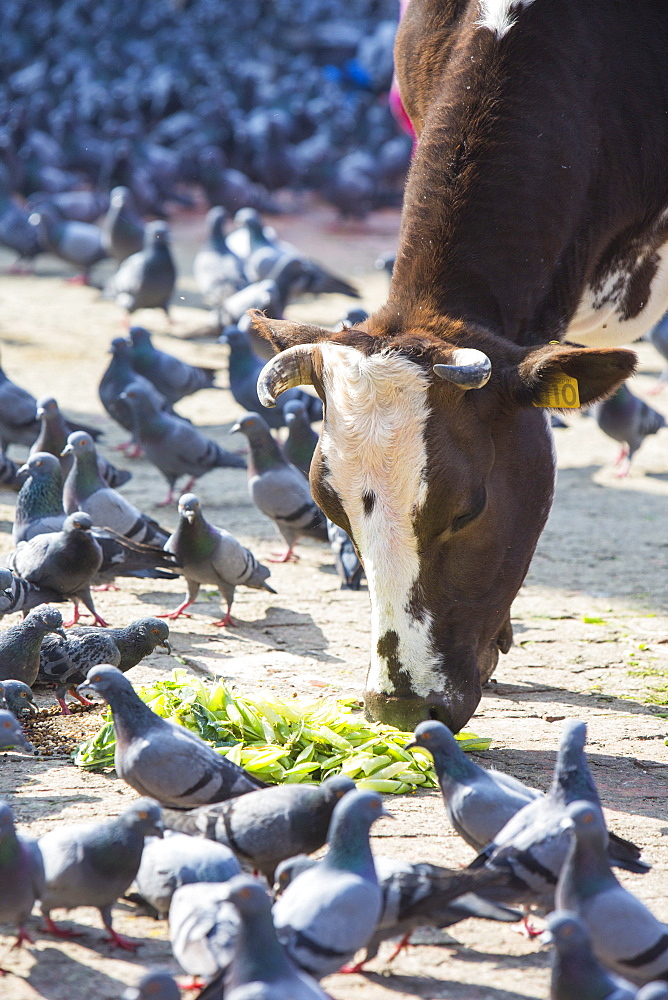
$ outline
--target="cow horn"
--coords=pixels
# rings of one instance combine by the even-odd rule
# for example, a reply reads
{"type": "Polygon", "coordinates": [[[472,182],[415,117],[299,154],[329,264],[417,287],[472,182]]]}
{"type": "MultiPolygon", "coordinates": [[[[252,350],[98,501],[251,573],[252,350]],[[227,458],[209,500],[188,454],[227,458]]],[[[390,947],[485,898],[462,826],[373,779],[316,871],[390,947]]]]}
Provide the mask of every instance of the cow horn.
{"type": "Polygon", "coordinates": [[[454,351],[452,356],[453,364],[437,364],[433,366],[434,372],[441,378],[457,385],[463,390],[480,388],[487,383],[491,375],[492,366],[489,358],[484,352],[470,348],[461,348],[454,351]]]}
{"type": "Polygon", "coordinates": [[[257,389],[259,400],[265,407],[272,407],[276,405],[276,398],[287,389],[303,385],[313,385],[313,359],[312,354],[315,344],[299,344],[291,347],[278,354],[267,363],[258,376],[257,389]]]}

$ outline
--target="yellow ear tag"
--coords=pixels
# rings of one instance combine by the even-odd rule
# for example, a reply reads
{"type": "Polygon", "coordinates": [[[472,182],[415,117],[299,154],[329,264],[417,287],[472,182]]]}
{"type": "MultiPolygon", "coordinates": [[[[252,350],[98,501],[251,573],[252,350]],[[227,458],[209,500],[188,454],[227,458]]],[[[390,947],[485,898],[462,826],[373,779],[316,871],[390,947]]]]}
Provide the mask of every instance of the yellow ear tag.
{"type": "Polygon", "coordinates": [[[542,391],[541,395],[534,401],[533,405],[539,407],[561,409],[581,407],[577,379],[563,374],[553,376],[552,380],[542,391]]]}

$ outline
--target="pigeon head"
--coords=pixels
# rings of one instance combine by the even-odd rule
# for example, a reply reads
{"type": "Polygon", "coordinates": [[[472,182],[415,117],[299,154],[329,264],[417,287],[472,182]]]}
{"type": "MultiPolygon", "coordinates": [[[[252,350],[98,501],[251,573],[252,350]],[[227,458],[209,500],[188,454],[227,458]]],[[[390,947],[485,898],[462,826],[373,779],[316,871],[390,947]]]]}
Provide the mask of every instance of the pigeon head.
{"type": "Polygon", "coordinates": [[[127,677],[115,667],[107,664],[103,664],[94,667],[90,670],[85,681],[76,687],[77,692],[83,694],[93,693],[109,703],[117,696],[129,695],[137,697],[133,686],[127,677]]]}
{"type": "Polygon", "coordinates": [[[219,343],[227,343],[232,351],[238,352],[241,351],[252,352],[249,340],[245,332],[235,325],[229,325],[224,327],[222,332],[218,339],[219,343]]]}
{"type": "Polygon", "coordinates": [[[354,842],[363,833],[368,844],[368,833],[372,824],[382,817],[393,818],[384,808],[381,796],[376,792],[354,789],[345,794],[336,805],[333,812],[328,833],[328,841],[330,845],[345,846],[354,842]]]}
{"type": "Polygon", "coordinates": [[[63,622],[62,615],[59,609],[52,605],[46,604],[42,604],[30,611],[24,621],[25,625],[34,625],[46,633],[52,632],[58,634],[65,640],[67,638],[63,629],[63,622]]]}
{"type": "Polygon", "coordinates": [[[336,332],[351,328],[364,322],[369,318],[369,314],[363,309],[358,307],[349,310],[336,327],[336,332]]]}
{"type": "Polygon", "coordinates": [[[153,399],[145,389],[138,382],[131,382],[126,387],[124,391],[120,394],[119,399],[126,401],[137,415],[141,421],[148,418],[152,415],[159,414],[153,399]]]}
{"type": "Polygon", "coordinates": [[[60,455],[64,456],[70,454],[74,455],[76,459],[90,455],[95,455],[95,446],[92,437],[87,433],[82,431],[78,431],[70,434],[67,440],[67,444],[60,455]]]}
{"type": "Polygon", "coordinates": [[[320,786],[320,790],[325,802],[334,804],[350,791],[354,791],[356,787],[353,780],[342,774],[338,774],[324,780],[320,786]]]}
{"type": "Polygon", "coordinates": [[[224,233],[224,228],[230,217],[226,209],[221,206],[215,206],[208,211],[206,218],[206,224],[209,231],[213,237],[222,237],[224,233]]]}
{"type": "Polygon", "coordinates": [[[130,352],[130,346],[127,340],[123,337],[113,338],[110,347],[110,353],[118,357],[122,357],[129,356],[130,352]]]}
{"type": "Polygon", "coordinates": [[[26,738],[19,723],[13,714],[8,709],[0,709],[0,748],[19,747],[34,753],[35,748],[26,738]]]}
{"type": "Polygon", "coordinates": [[[0,704],[4,701],[4,705],[17,718],[25,711],[32,713],[37,713],[37,709],[34,703],[33,693],[29,686],[19,680],[13,679],[10,679],[0,682],[0,704]]]}
{"type": "Polygon", "coordinates": [[[121,814],[125,824],[130,828],[137,829],[146,836],[156,836],[163,839],[164,828],[160,806],[156,801],[150,798],[142,797],[121,814]]]}
{"type": "Polygon", "coordinates": [[[50,396],[39,400],[38,399],[36,415],[39,420],[43,417],[47,418],[59,415],[59,408],[56,400],[50,396]]]}
{"type": "Polygon", "coordinates": [[[146,226],[144,247],[149,248],[156,244],[164,245],[168,246],[170,241],[169,227],[164,221],[159,220],[150,222],[146,226]]]}
{"type": "Polygon", "coordinates": [[[54,480],[62,482],[62,472],[60,463],[57,457],[47,452],[36,452],[31,455],[26,463],[19,469],[19,473],[26,473],[33,479],[37,481],[50,481],[54,480]]]}
{"type": "Polygon", "coordinates": [[[10,570],[0,566],[0,589],[6,592],[11,590],[13,582],[13,576],[10,570]]]}
{"type": "Polygon", "coordinates": [[[238,875],[229,880],[227,884],[227,898],[236,908],[243,917],[251,917],[264,912],[269,913],[271,906],[271,900],[265,888],[257,879],[244,875],[238,875]]]}
{"type": "Polygon", "coordinates": [[[244,226],[252,232],[261,234],[263,229],[262,221],[258,212],[254,208],[246,207],[237,211],[234,216],[234,223],[237,228],[244,226]]]}
{"type": "Polygon", "coordinates": [[[248,413],[230,428],[229,433],[242,433],[250,440],[256,439],[260,440],[267,435],[271,436],[269,427],[266,422],[259,414],[248,413]]]}
{"type": "Polygon", "coordinates": [[[275,879],[273,889],[275,896],[280,895],[295,878],[303,872],[314,866],[317,862],[305,854],[300,854],[279,862],[275,870],[275,879]]]}
{"type": "Polygon", "coordinates": [[[407,748],[421,747],[429,751],[433,755],[435,751],[445,754],[461,751],[451,731],[441,722],[434,720],[428,720],[418,724],[414,732],[415,739],[407,748]]]}
{"type": "Polygon", "coordinates": [[[546,943],[552,943],[560,955],[565,956],[591,950],[590,939],[586,928],[575,913],[567,910],[555,910],[546,917],[547,932],[543,937],[546,943]]]}
{"type": "Polygon", "coordinates": [[[151,336],[149,331],[144,328],[135,326],[131,328],[129,332],[129,336],[133,346],[137,347],[143,345],[151,345],[151,336]]]}
{"type": "Polygon", "coordinates": [[[151,618],[142,619],[135,623],[146,637],[149,638],[154,648],[158,645],[163,646],[170,654],[173,650],[169,641],[169,627],[166,622],[160,619],[151,617],[151,618]]]}
{"type": "Polygon", "coordinates": [[[136,987],[129,987],[122,995],[122,1000],[179,1000],[181,993],[177,984],[169,972],[160,970],[154,970],[146,973],[139,981],[136,987]]]}
{"type": "Polygon", "coordinates": [[[117,186],[112,189],[110,195],[110,204],[115,208],[122,208],[127,203],[133,199],[130,191],[127,187],[121,186],[117,186]]]}
{"type": "Polygon", "coordinates": [[[6,837],[9,834],[14,833],[15,827],[13,813],[8,803],[4,800],[0,800],[0,838],[6,837]]]}
{"type": "Polygon", "coordinates": [[[578,842],[582,842],[598,847],[603,851],[607,848],[608,836],[602,811],[598,806],[583,800],[579,800],[570,804],[567,809],[568,814],[562,824],[565,829],[572,830],[578,842]]]}
{"type": "Polygon", "coordinates": [[[309,423],[306,408],[304,404],[296,400],[291,400],[283,406],[283,411],[286,424],[289,425],[296,420],[304,420],[309,423]]]}
{"type": "Polygon", "coordinates": [[[82,511],[76,511],[65,519],[63,526],[63,531],[68,532],[80,531],[87,532],[92,531],[93,523],[90,515],[82,511]]]}
{"type": "Polygon", "coordinates": [[[191,524],[200,513],[200,503],[198,497],[190,492],[181,496],[178,503],[178,514],[183,517],[191,524]]]}

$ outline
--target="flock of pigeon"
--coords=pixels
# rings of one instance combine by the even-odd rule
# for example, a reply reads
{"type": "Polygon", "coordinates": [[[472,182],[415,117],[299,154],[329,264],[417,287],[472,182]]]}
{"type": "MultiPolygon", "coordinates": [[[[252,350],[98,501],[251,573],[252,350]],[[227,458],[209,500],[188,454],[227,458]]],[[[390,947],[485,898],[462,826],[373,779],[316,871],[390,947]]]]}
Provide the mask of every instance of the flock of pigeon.
{"type": "MultiPolygon", "coordinates": [[[[52,911],[87,906],[97,908],[113,946],[133,951],[140,945],[114,931],[111,906],[123,896],[159,920],[167,919],[173,955],[206,1000],[327,1000],[318,981],[337,971],[360,972],[386,939],[401,937],[392,958],[419,927],[447,928],[469,917],[510,923],[523,918],[527,934],[529,912],[547,915],[542,941],[554,945],[550,1000],[666,1000],[668,996],[668,929],[613,875],[612,866],[643,875],[650,870],[636,845],[606,829],[598,793],[585,757],[586,726],[575,719],[564,723],[551,786],[544,794],[499,771],[487,770],[470,760],[444,725],[434,720],[418,724],[411,748],[432,755],[449,823],[477,854],[467,868],[454,869],[375,855],[370,847],[370,827],[388,814],[378,793],[359,789],[344,775],[331,776],[319,786],[295,785],[266,786],[189,731],[157,716],[140,698],[123,672],[129,661],[120,659],[119,666],[94,665],[76,691],[103,700],[113,708],[116,772],[140,797],[115,820],[58,826],[35,841],[17,832],[9,806],[0,804],[0,920],[18,928],[17,946],[32,941],[26,926],[39,900],[47,934],[68,938],[72,932],[53,923],[52,911]],[[319,861],[310,856],[327,844],[327,852],[319,861]]],[[[0,710],[0,745],[30,750],[17,717],[27,706],[20,686],[5,686],[7,709],[0,710]]],[[[177,1000],[180,990],[169,972],[154,969],[123,995],[129,1000],[177,1000]]]]}

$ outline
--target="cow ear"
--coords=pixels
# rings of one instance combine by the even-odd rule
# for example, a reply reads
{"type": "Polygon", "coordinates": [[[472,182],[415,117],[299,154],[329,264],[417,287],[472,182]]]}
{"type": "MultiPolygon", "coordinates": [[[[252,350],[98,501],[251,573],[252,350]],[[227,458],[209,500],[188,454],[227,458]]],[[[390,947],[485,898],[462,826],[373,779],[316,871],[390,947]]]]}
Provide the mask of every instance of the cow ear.
{"type": "Polygon", "coordinates": [[[313,325],[301,324],[286,320],[280,320],[267,317],[257,309],[247,311],[252,326],[257,333],[272,344],[278,352],[299,344],[310,344],[326,338],[330,335],[326,330],[313,325]]]}
{"type": "Polygon", "coordinates": [[[624,349],[602,349],[547,345],[542,348],[530,350],[514,371],[511,381],[511,391],[515,401],[521,405],[532,405],[558,409],[585,406],[611,394],[629,377],[634,373],[638,360],[635,352],[624,349]]]}

